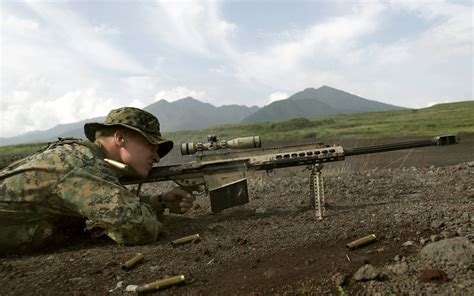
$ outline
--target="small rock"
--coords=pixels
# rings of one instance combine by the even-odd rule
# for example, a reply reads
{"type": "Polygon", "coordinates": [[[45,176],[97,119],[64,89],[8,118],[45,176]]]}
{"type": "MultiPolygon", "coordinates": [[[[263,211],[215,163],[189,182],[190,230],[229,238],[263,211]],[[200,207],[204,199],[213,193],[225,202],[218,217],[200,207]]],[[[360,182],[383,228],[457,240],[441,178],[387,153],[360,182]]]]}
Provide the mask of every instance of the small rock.
{"type": "Polygon", "coordinates": [[[411,200],[415,200],[422,199],[424,198],[424,194],[420,193],[412,193],[414,194],[410,194],[406,195],[406,198],[411,200]]]}
{"type": "Polygon", "coordinates": [[[446,239],[441,241],[429,244],[422,249],[420,253],[421,258],[427,261],[435,263],[441,266],[445,266],[447,264],[451,264],[456,265],[459,267],[469,266],[472,262],[474,255],[474,246],[467,238],[463,237],[458,237],[456,238],[446,239]]]}
{"type": "Polygon", "coordinates": [[[274,269],[272,268],[270,268],[264,272],[264,274],[265,278],[270,279],[274,277],[276,273],[274,269]]]}
{"type": "Polygon", "coordinates": [[[404,247],[414,246],[414,242],[409,240],[410,241],[407,241],[401,245],[404,247]]]}
{"type": "Polygon", "coordinates": [[[136,292],[136,291],[138,287],[137,285],[129,285],[126,287],[126,291],[129,292],[136,292]]]}
{"type": "Polygon", "coordinates": [[[337,272],[339,273],[335,273],[331,278],[331,279],[335,286],[342,286],[346,281],[346,276],[341,273],[337,272]]]}
{"type": "Polygon", "coordinates": [[[258,208],[255,210],[256,214],[262,214],[266,213],[266,209],[264,208],[258,208]]]}
{"type": "Polygon", "coordinates": [[[440,232],[442,233],[440,234],[443,239],[445,239],[452,238],[456,236],[454,232],[450,231],[442,231],[444,232],[440,232]]]}
{"type": "Polygon", "coordinates": [[[225,230],[225,227],[221,225],[217,224],[213,225],[210,225],[207,227],[209,231],[213,232],[214,233],[215,233],[225,230]]]}
{"type": "Polygon", "coordinates": [[[201,205],[197,203],[193,206],[194,211],[195,210],[196,210],[202,207],[201,206],[201,205]]]}
{"type": "Polygon", "coordinates": [[[464,236],[470,233],[469,229],[467,225],[463,225],[463,226],[457,229],[456,232],[458,236],[464,236]]]}
{"type": "Polygon", "coordinates": [[[161,270],[163,268],[160,266],[151,266],[150,269],[151,272],[156,272],[161,270]]]}
{"type": "Polygon", "coordinates": [[[118,289],[121,289],[123,285],[123,281],[119,281],[116,285],[117,286],[113,289],[109,290],[109,292],[113,292],[118,289]]]}
{"type": "Polygon", "coordinates": [[[474,167],[474,161],[470,161],[472,162],[468,162],[467,165],[469,167],[474,167]]]}
{"type": "Polygon", "coordinates": [[[469,241],[471,241],[473,244],[474,242],[474,233],[472,233],[465,236],[469,241]]]}
{"type": "Polygon", "coordinates": [[[399,255],[396,255],[393,260],[396,262],[400,261],[400,259],[401,259],[399,255]]]}
{"type": "Polygon", "coordinates": [[[431,242],[434,242],[439,241],[440,237],[437,235],[431,235],[430,238],[431,242]]]}
{"type": "Polygon", "coordinates": [[[440,228],[444,225],[444,221],[440,220],[434,220],[436,221],[432,221],[431,226],[432,228],[436,229],[440,228]]]}
{"type": "Polygon", "coordinates": [[[430,282],[434,281],[441,282],[448,282],[449,278],[448,277],[444,271],[438,268],[431,268],[433,269],[428,269],[422,270],[420,274],[420,278],[422,282],[430,282]]]}
{"type": "Polygon", "coordinates": [[[379,274],[379,273],[375,267],[369,264],[366,264],[357,270],[357,271],[353,276],[356,281],[364,281],[373,280],[377,278],[379,274]]]}
{"type": "Polygon", "coordinates": [[[408,266],[406,262],[402,262],[392,265],[390,265],[387,267],[392,273],[402,275],[400,274],[405,274],[408,270],[408,266]]]}

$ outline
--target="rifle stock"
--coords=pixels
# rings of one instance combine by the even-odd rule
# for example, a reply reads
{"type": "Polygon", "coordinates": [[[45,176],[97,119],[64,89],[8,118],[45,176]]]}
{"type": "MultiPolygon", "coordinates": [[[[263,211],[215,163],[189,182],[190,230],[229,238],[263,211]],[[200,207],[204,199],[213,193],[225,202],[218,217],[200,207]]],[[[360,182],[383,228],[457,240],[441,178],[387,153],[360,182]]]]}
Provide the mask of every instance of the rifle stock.
{"type": "MultiPolygon", "coordinates": [[[[164,181],[174,181],[186,191],[197,194],[209,193],[212,211],[217,212],[230,207],[244,204],[248,202],[248,193],[246,179],[256,171],[270,171],[276,169],[298,166],[306,166],[312,169],[312,177],[322,179],[313,180],[315,184],[323,181],[320,172],[323,163],[345,160],[345,156],[352,156],[391,151],[424,147],[458,144],[461,138],[454,134],[418,140],[346,149],[339,145],[326,145],[318,143],[268,148],[255,148],[242,151],[232,152],[225,151],[224,153],[198,156],[198,160],[187,163],[154,167],[147,178],[141,180],[131,179],[124,179],[120,181],[125,185],[164,181]]],[[[317,186],[318,205],[320,205],[319,196],[325,192],[317,186]]],[[[312,197],[316,197],[316,187],[312,186],[312,197]]],[[[319,215],[322,219],[321,210],[319,215]]]]}

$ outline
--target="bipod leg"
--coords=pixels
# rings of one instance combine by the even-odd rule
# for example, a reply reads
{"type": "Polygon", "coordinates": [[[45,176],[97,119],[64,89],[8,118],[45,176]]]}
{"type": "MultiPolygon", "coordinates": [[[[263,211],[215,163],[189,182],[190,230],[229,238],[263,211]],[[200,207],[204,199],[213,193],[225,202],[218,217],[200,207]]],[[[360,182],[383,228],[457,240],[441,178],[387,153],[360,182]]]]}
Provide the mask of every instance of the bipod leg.
{"type": "Polygon", "coordinates": [[[316,216],[318,220],[322,220],[325,215],[325,205],[324,184],[322,174],[321,169],[322,171],[323,165],[321,164],[316,164],[311,167],[310,182],[310,205],[315,211],[316,216]]]}

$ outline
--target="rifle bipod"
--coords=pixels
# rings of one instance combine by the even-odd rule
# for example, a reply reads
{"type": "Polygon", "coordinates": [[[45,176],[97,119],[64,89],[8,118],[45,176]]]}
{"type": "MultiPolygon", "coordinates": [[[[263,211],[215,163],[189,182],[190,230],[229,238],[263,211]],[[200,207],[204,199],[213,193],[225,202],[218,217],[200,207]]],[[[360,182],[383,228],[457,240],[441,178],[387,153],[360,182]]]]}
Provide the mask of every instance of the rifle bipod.
{"type": "Polygon", "coordinates": [[[322,220],[325,215],[325,202],[324,187],[324,183],[322,173],[323,164],[319,163],[310,166],[311,171],[310,178],[310,204],[311,208],[315,209],[315,213],[318,220],[322,220]],[[316,206],[316,201],[317,203],[317,209],[316,206]]]}

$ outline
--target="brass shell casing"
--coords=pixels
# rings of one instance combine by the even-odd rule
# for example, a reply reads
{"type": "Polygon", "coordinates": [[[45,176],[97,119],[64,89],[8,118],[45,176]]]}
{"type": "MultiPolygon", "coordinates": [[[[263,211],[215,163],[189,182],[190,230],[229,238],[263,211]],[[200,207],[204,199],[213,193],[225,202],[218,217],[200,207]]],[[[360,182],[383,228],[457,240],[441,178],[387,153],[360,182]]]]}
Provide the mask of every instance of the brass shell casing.
{"type": "Polygon", "coordinates": [[[132,268],[138,263],[144,259],[144,255],[140,253],[137,253],[136,255],[124,263],[121,267],[124,270],[128,270],[132,268]]]}
{"type": "Polygon", "coordinates": [[[200,240],[200,238],[199,234],[196,234],[192,235],[180,238],[170,242],[174,246],[187,243],[194,242],[200,240]]]}
{"type": "Polygon", "coordinates": [[[180,284],[184,283],[185,281],[185,276],[183,275],[178,275],[180,276],[176,276],[167,278],[160,280],[141,286],[139,286],[136,290],[136,292],[140,293],[153,291],[156,290],[162,289],[180,284]]]}
{"type": "Polygon", "coordinates": [[[104,158],[104,161],[108,163],[110,165],[122,171],[127,172],[129,171],[129,166],[123,163],[110,159],[104,158]]]}
{"type": "Polygon", "coordinates": [[[366,236],[351,242],[346,245],[347,248],[353,250],[371,243],[375,241],[376,239],[375,233],[370,235],[366,236]]]}

